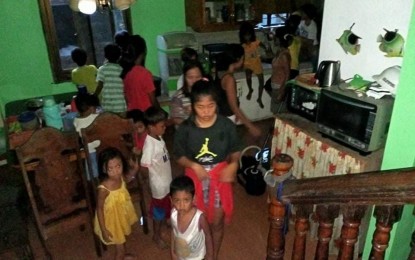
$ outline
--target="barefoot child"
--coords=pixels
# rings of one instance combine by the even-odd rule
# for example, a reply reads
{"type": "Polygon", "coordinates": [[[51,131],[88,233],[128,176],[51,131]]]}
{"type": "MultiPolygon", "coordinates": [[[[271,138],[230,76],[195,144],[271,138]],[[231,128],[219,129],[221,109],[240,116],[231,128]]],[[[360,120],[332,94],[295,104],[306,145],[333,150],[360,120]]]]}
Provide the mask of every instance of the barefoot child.
{"type": "MultiPolygon", "coordinates": [[[[125,248],[126,236],[131,233],[131,227],[138,219],[123,177],[123,173],[127,170],[127,164],[120,151],[114,148],[108,148],[99,153],[99,166],[101,183],[98,187],[98,197],[96,213],[94,224],[94,230],[104,244],[109,245],[115,245],[116,251],[115,259],[117,260],[132,259],[135,257],[125,255],[125,248]]],[[[136,167],[132,169],[134,171],[136,167]]]]}
{"type": "Polygon", "coordinates": [[[195,191],[195,187],[191,178],[187,176],[180,176],[175,178],[170,185],[170,194],[173,207],[171,215],[172,230],[171,243],[171,255],[173,260],[184,259],[203,259],[208,260],[213,259],[213,249],[212,238],[210,228],[205,215],[202,211],[196,208],[193,202],[195,191]]]}
{"type": "Polygon", "coordinates": [[[166,145],[162,137],[166,128],[167,113],[159,107],[149,107],[144,114],[144,120],[148,130],[148,134],[145,140],[141,160],[141,173],[145,175],[148,174],[151,193],[150,213],[153,219],[153,239],[159,248],[164,249],[168,247],[168,245],[162,238],[162,227],[167,225],[167,221],[170,217],[171,205],[169,195],[172,178],[170,160],[166,145]]]}

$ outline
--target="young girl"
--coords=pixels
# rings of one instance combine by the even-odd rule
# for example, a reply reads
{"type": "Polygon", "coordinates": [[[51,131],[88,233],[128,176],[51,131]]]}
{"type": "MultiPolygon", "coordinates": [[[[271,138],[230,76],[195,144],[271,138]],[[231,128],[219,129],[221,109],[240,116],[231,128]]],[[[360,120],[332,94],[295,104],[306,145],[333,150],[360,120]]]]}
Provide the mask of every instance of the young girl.
{"type": "Polygon", "coordinates": [[[246,97],[249,101],[251,99],[253,91],[252,84],[252,74],[257,75],[259,85],[257,102],[261,108],[265,108],[262,102],[262,95],[264,87],[264,80],[262,64],[260,57],[259,47],[266,48],[260,41],[256,39],[256,35],[252,24],[248,22],[243,22],[240,27],[239,34],[240,43],[241,43],[244,49],[245,58],[244,65],[246,76],[247,83],[249,91],[246,97]]]}
{"type": "Polygon", "coordinates": [[[195,187],[192,179],[187,176],[179,176],[174,179],[170,185],[170,195],[173,208],[171,215],[172,231],[171,240],[171,255],[173,260],[184,259],[202,259],[209,260],[213,259],[213,249],[211,232],[205,214],[194,206],[193,201],[195,193],[195,187]]]}
{"type": "Polygon", "coordinates": [[[202,210],[206,215],[211,226],[212,230],[214,259],[218,259],[218,256],[224,233],[224,222],[229,223],[230,221],[233,209],[233,199],[232,182],[235,181],[241,147],[241,143],[236,131],[236,126],[227,118],[221,115],[217,114],[217,93],[215,88],[211,82],[200,80],[193,85],[191,96],[191,101],[193,113],[190,117],[179,126],[174,137],[174,153],[177,157],[177,163],[185,168],[185,174],[191,178],[195,185],[195,203],[198,209],[202,210]]]}
{"type": "MultiPolygon", "coordinates": [[[[98,187],[98,197],[96,213],[94,224],[94,230],[104,244],[109,245],[115,245],[116,251],[115,260],[131,259],[135,259],[133,256],[125,254],[125,248],[126,236],[131,233],[131,227],[138,219],[123,177],[123,173],[127,168],[127,164],[120,151],[114,148],[108,148],[99,153],[100,176],[101,183],[98,187]]],[[[133,171],[137,168],[132,168],[133,171]]]]}
{"type": "Polygon", "coordinates": [[[280,48],[277,56],[273,59],[272,63],[271,86],[271,112],[275,114],[284,111],[282,110],[284,103],[286,94],[285,87],[286,81],[290,79],[290,72],[291,56],[288,48],[294,38],[288,34],[284,34],[285,31],[281,30],[282,31],[277,32],[276,37],[279,41],[279,46],[280,48]]]}
{"type": "Polygon", "coordinates": [[[171,118],[174,124],[177,125],[181,124],[183,121],[189,117],[191,113],[190,98],[190,94],[193,84],[198,80],[202,79],[203,75],[203,69],[201,64],[197,61],[190,61],[185,63],[183,67],[183,73],[184,79],[183,83],[173,96],[171,100],[170,106],[171,118]]]}
{"type": "Polygon", "coordinates": [[[261,130],[252,123],[245,115],[239,107],[239,100],[237,96],[236,80],[234,76],[234,72],[242,67],[244,58],[244,51],[241,45],[237,44],[229,44],[224,52],[219,54],[217,57],[217,64],[218,76],[219,86],[217,86],[219,93],[218,101],[219,113],[231,119],[235,123],[240,120],[248,130],[251,135],[256,138],[261,135],[261,130]]]}

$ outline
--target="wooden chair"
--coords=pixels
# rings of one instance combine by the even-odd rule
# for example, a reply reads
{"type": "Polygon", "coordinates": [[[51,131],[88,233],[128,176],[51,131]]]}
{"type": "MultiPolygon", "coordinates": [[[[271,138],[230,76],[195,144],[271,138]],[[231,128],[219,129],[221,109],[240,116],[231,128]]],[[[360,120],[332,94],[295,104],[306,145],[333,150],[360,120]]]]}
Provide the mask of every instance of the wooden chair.
{"type": "Polygon", "coordinates": [[[79,141],[77,133],[64,133],[54,128],[46,127],[35,131],[29,140],[22,145],[16,148],[16,151],[25,184],[35,219],[37,229],[47,256],[52,258],[46,244],[46,240],[56,234],[61,233],[79,226],[84,229],[85,225],[90,225],[90,231],[95,243],[97,255],[101,257],[101,252],[99,239],[94,235],[93,228],[93,222],[94,214],[90,198],[87,187],[87,183],[82,162],[82,155],[79,148],[79,141]]]}
{"type": "MultiPolygon", "coordinates": [[[[101,114],[86,128],[81,129],[82,141],[84,145],[86,153],[89,153],[88,146],[87,144],[99,139],[100,143],[96,150],[97,156],[103,150],[109,147],[114,147],[120,150],[124,157],[128,160],[131,154],[133,142],[132,134],[133,132],[133,124],[132,120],[123,118],[116,114],[108,112],[105,112],[101,114]]],[[[126,184],[133,201],[137,201],[139,202],[142,218],[143,233],[148,234],[148,228],[147,213],[142,182],[140,176],[137,176],[136,180],[126,184]]],[[[89,172],[92,172],[92,164],[88,155],[87,158],[89,172]]]]}

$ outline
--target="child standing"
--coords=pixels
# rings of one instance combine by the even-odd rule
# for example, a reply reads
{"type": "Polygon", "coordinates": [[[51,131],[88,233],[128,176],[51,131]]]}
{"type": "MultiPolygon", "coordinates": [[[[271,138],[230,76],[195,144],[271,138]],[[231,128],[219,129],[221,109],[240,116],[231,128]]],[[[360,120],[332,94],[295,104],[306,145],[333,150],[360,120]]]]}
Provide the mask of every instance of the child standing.
{"type": "Polygon", "coordinates": [[[167,221],[170,217],[171,205],[169,194],[170,185],[172,178],[170,160],[166,145],[162,137],[166,128],[167,115],[161,108],[155,107],[150,107],[145,111],[144,116],[146,127],[147,125],[148,134],[145,140],[143,150],[141,161],[141,172],[148,175],[152,199],[150,205],[150,213],[153,219],[153,239],[159,248],[164,249],[168,247],[168,244],[161,238],[162,230],[162,226],[167,225],[167,221]]]}
{"type": "MultiPolygon", "coordinates": [[[[76,131],[78,132],[81,138],[81,129],[89,126],[95,119],[98,115],[96,109],[99,105],[99,99],[94,95],[86,93],[79,93],[75,98],[75,104],[78,111],[78,114],[73,123],[76,131]]],[[[87,175],[87,179],[90,180],[98,177],[98,171],[96,155],[96,148],[100,145],[100,141],[97,140],[87,144],[88,145],[89,157],[91,164],[92,169],[86,168],[87,175]]]]}
{"type": "Polygon", "coordinates": [[[245,69],[247,83],[249,91],[246,97],[248,101],[251,99],[253,91],[252,84],[252,74],[257,75],[259,84],[258,95],[257,101],[260,107],[264,108],[262,101],[262,95],[264,87],[264,80],[262,64],[260,57],[259,47],[266,48],[260,41],[256,39],[256,35],[252,24],[248,22],[243,22],[240,27],[239,34],[240,43],[241,43],[244,49],[244,53],[245,59],[243,64],[245,69]]]}
{"type": "MultiPolygon", "coordinates": [[[[94,223],[94,230],[104,244],[109,245],[115,245],[116,251],[115,260],[121,260],[126,259],[125,248],[126,236],[131,233],[131,227],[138,219],[135,209],[123,178],[123,174],[127,169],[127,165],[120,151],[114,148],[107,148],[101,152],[99,156],[100,167],[100,178],[101,182],[98,188],[97,208],[94,223]]],[[[131,255],[129,258],[133,258],[131,255]]]]}
{"type": "Polygon", "coordinates": [[[93,65],[86,65],[87,59],[87,55],[86,51],[80,48],[76,48],[72,50],[71,55],[72,60],[76,63],[78,67],[72,70],[71,75],[72,82],[77,86],[78,92],[89,93],[94,94],[97,86],[96,78],[97,72],[97,68],[93,65]]]}
{"type": "Polygon", "coordinates": [[[285,87],[286,81],[290,79],[290,71],[291,57],[290,53],[288,49],[293,40],[292,36],[281,31],[280,33],[277,33],[276,37],[279,41],[279,46],[280,48],[277,56],[273,59],[272,63],[271,86],[271,112],[275,114],[281,112],[282,107],[284,103],[286,93],[285,92],[285,87]]]}
{"type": "Polygon", "coordinates": [[[171,255],[173,260],[183,259],[203,259],[208,260],[213,259],[213,248],[211,232],[205,214],[194,206],[193,201],[195,193],[195,187],[191,178],[187,176],[180,176],[175,178],[170,185],[170,194],[173,207],[171,215],[172,230],[171,241],[171,255]]]}
{"type": "Polygon", "coordinates": [[[145,140],[147,136],[147,130],[144,123],[144,113],[137,109],[133,109],[135,110],[128,111],[127,114],[127,118],[133,119],[134,127],[133,139],[134,143],[132,151],[134,156],[137,158],[141,156],[144,145],[145,140]]]}
{"type": "Polygon", "coordinates": [[[107,44],[104,49],[104,53],[107,63],[103,64],[98,70],[97,80],[98,84],[95,94],[96,96],[100,96],[102,91],[101,101],[103,110],[106,111],[122,114],[126,112],[126,103],[124,93],[124,88],[123,81],[120,76],[122,71],[122,67],[118,63],[121,53],[121,49],[117,45],[113,44],[107,44]]]}

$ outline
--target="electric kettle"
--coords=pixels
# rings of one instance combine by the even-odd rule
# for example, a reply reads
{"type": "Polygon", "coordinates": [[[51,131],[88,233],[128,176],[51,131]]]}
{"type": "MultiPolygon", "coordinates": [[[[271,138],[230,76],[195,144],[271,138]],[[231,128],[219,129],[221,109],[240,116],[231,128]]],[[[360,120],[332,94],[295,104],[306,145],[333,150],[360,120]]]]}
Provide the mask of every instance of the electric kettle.
{"type": "Polygon", "coordinates": [[[340,75],[340,61],[336,61],[326,60],[320,63],[316,73],[315,77],[318,81],[319,86],[322,87],[328,87],[334,85],[339,84],[341,80],[340,75]]]}

